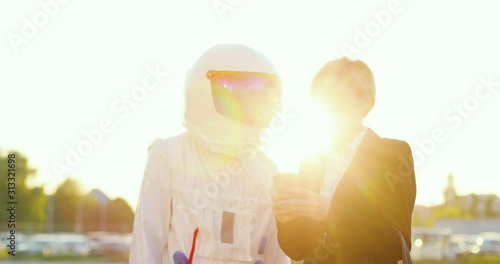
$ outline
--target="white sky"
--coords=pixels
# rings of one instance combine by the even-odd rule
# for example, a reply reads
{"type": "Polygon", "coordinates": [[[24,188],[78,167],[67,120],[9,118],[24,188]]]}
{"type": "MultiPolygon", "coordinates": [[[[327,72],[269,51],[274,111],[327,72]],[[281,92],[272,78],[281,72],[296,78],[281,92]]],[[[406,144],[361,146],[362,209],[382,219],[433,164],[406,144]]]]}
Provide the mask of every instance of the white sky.
{"type": "MultiPolygon", "coordinates": [[[[111,197],[124,196],[135,209],[149,142],[156,138],[166,138],[182,132],[183,94],[183,78],[187,69],[203,51],[215,44],[226,43],[241,43],[260,50],[273,60],[282,74],[286,103],[292,109],[301,108],[307,97],[308,85],[315,71],[326,61],[342,56],[341,45],[354,45],[357,27],[362,30],[376,21],[372,13],[387,8],[389,1],[267,1],[262,0],[230,1],[237,5],[221,20],[212,5],[214,0],[152,1],[75,1],[59,6],[59,10],[16,52],[9,39],[11,33],[21,36],[25,18],[31,21],[44,10],[37,1],[0,1],[0,81],[0,113],[2,124],[0,131],[0,148],[18,150],[28,156],[32,166],[38,169],[38,181],[45,184],[49,193],[64,179],[55,176],[52,169],[53,162],[64,163],[68,147],[73,148],[85,138],[81,131],[95,129],[103,119],[111,119],[115,131],[105,135],[103,141],[68,174],[82,181],[86,190],[100,188],[111,197]],[[154,68],[157,63],[169,75],[158,89],[149,92],[146,98],[123,119],[110,109],[113,102],[142,83],[147,65],[154,68]]],[[[444,119],[443,115],[456,104],[470,103],[481,76],[500,82],[500,68],[499,1],[433,1],[401,0],[390,21],[371,37],[369,43],[353,56],[365,61],[374,72],[377,86],[377,103],[366,123],[380,135],[408,141],[415,152],[422,151],[417,142],[430,138],[434,129],[442,129],[447,138],[416,165],[418,190],[417,204],[435,204],[441,202],[448,172],[454,172],[458,193],[500,193],[499,148],[500,84],[492,87],[492,93],[464,118],[452,111],[448,116],[463,120],[460,124],[444,119]]],[[[271,155],[282,167],[285,160],[293,160],[284,147],[284,140],[277,139],[270,144],[271,155]]],[[[281,139],[293,134],[296,124],[282,134],[281,139]]]]}

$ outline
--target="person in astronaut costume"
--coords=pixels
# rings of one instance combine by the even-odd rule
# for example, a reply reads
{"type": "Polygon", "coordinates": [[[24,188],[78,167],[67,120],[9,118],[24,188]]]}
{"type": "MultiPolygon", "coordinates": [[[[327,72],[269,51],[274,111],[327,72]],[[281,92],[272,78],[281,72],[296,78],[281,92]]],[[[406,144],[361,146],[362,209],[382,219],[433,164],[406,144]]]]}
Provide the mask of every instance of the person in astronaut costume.
{"type": "Polygon", "coordinates": [[[186,99],[184,122],[187,131],[177,136],[164,140],[155,140],[149,149],[149,156],[145,170],[135,217],[129,262],[142,264],[173,263],[172,257],[177,250],[189,255],[194,239],[194,231],[198,229],[194,253],[193,263],[253,263],[261,257],[266,264],[288,263],[288,259],[281,250],[277,242],[276,226],[272,208],[272,174],[276,173],[276,167],[253,143],[270,123],[281,103],[281,83],[274,65],[261,53],[242,45],[218,45],[204,52],[187,74],[185,85],[186,99]],[[263,254],[259,254],[262,240],[268,239],[263,254]]]}

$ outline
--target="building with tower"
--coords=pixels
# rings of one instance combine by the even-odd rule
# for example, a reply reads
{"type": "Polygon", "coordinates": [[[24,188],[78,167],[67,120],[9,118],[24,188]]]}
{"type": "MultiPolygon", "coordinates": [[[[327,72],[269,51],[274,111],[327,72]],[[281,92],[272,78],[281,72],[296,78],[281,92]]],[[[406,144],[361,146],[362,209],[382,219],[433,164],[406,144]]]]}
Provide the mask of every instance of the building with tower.
{"type": "Polygon", "coordinates": [[[455,186],[454,177],[451,173],[448,176],[448,183],[443,192],[444,196],[444,202],[443,207],[456,207],[462,211],[469,213],[471,218],[500,218],[500,199],[497,195],[493,194],[479,194],[457,195],[455,186]]]}

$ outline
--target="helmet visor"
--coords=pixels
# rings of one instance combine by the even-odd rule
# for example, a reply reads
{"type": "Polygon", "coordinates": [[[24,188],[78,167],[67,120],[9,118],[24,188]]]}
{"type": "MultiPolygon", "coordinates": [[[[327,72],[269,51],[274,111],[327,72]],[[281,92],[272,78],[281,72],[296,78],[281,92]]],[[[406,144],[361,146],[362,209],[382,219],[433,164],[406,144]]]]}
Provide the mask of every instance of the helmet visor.
{"type": "Polygon", "coordinates": [[[281,101],[281,81],[279,77],[274,74],[255,72],[227,71],[217,71],[211,70],[207,72],[207,77],[210,81],[213,99],[215,107],[218,113],[230,119],[250,125],[258,127],[266,127],[279,106],[281,101]]]}

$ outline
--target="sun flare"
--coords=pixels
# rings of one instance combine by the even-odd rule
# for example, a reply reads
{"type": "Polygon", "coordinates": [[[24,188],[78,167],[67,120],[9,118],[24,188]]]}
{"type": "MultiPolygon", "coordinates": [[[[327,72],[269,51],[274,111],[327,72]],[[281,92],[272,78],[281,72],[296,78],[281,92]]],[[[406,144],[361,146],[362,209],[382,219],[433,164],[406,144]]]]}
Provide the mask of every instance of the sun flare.
{"type": "Polygon", "coordinates": [[[284,132],[277,135],[279,137],[278,143],[272,144],[265,149],[267,153],[276,164],[281,172],[298,172],[301,159],[307,156],[327,149],[333,136],[333,128],[328,120],[324,110],[312,102],[309,102],[300,109],[296,119],[292,120],[290,125],[286,128],[284,132]]]}

